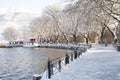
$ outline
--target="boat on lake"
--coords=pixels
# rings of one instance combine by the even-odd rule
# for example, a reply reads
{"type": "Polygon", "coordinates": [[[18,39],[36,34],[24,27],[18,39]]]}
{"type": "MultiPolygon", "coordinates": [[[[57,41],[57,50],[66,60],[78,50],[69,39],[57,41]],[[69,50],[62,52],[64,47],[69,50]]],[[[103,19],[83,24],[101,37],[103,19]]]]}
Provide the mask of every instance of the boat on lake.
{"type": "Polygon", "coordinates": [[[13,48],[13,45],[11,44],[7,44],[6,43],[5,48],[13,48]]]}
{"type": "Polygon", "coordinates": [[[23,47],[28,48],[34,48],[38,47],[37,43],[31,44],[33,43],[25,43],[24,42],[23,47]]]}

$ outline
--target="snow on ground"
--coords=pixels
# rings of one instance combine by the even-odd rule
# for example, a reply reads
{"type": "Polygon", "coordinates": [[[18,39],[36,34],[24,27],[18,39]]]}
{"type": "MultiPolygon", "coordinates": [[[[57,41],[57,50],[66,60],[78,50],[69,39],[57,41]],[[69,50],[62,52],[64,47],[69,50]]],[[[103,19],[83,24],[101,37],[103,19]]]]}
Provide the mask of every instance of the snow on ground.
{"type": "Polygon", "coordinates": [[[41,79],[44,80],[120,80],[120,52],[118,52],[110,45],[107,46],[109,47],[105,47],[104,45],[95,45],[85,53],[79,58],[75,60],[68,65],[63,69],[62,70],[61,72],[54,75],[53,75],[51,79],[41,79]]]}

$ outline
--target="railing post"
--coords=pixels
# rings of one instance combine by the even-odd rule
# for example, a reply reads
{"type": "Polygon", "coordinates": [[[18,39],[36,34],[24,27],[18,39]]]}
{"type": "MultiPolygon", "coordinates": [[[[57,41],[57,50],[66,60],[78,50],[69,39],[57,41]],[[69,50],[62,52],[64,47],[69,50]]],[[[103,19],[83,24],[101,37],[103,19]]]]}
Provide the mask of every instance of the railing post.
{"type": "Polygon", "coordinates": [[[68,54],[66,54],[65,59],[65,65],[68,64],[69,64],[69,58],[68,54]]]}
{"type": "Polygon", "coordinates": [[[48,78],[51,78],[51,62],[49,58],[48,61],[48,78]]]}
{"type": "Polygon", "coordinates": [[[78,57],[80,57],[80,51],[78,51],[78,57]]]}
{"type": "Polygon", "coordinates": [[[34,74],[36,75],[33,75],[33,80],[40,80],[41,78],[42,77],[38,74],[34,74]]]}
{"type": "Polygon", "coordinates": [[[82,55],[82,51],[80,51],[80,55],[82,55]]]}
{"type": "Polygon", "coordinates": [[[62,68],[61,64],[61,60],[60,59],[58,63],[59,65],[59,71],[60,73],[62,68]]]}
{"type": "Polygon", "coordinates": [[[74,59],[78,58],[77,57],[77,51],[74,51],[74,59]]]}
{"type": "Polygon", "coordinates": [[[71,54],[71,61],[73,61],[73,54],[71,54]]]}

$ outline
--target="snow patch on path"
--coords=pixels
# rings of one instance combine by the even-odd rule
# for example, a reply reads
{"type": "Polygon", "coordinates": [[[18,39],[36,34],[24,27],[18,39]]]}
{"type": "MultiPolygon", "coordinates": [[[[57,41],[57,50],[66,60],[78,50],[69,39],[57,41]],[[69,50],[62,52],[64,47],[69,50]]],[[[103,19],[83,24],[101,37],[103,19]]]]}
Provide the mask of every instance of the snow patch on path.
{"type": "Polygon", "coordinates": [[[56,73],[58,74],[53,75],[51,79],[42,79],[45,80],[120,80],[120,52],[117,52],[110,44],[108,47],[96,45],[94,46],[89,50],[85,53],[79,58],[75,60],[68,65],[67,66],[66,68],[62,69],[61,73],[56,73]]]}

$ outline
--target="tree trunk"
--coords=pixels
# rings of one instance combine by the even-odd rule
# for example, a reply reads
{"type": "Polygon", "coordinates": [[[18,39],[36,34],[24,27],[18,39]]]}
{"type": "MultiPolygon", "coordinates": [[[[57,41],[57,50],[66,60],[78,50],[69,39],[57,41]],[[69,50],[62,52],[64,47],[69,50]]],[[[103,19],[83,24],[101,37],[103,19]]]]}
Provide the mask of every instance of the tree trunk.
{"type": "Polygon", "coordinates": [[[111,29],[110,31],[110,29],[105,23],[104,25],[108,30],[111,34],[114,39],[114,41],[112,42],[116,43],[117,42],[117,38],[116,40],[115,35],[111,29]]]}
{"type": "Polygon", "coordinates": [[[103,44],[103,39],[105,27],[103,27],[101,33],[100,39],[100,43],[103,44]]]}
{"type": "Polygon", "coordinates": [[[66,41],[67,44],[69,41],[66,36],[63,32],[60,33],[62,33],[64,38],[66,41]]]}
{"type": "Polygon", "coordinates": [[[86,44],[90,43],[89,42],[89,38],[88,37],[84,39],[86,39],[86,44]]]}
{"type": "Polygon", "coordinates": [[[76,35],[75,34],[71,35],[73,36],[73,42],[76,43],[77,43],[76,35]]]}
{"type": "Polygon", "coordinates": [[[89,35],[88,33],[86,37],[84,34],[81,34],[85,39],[86,40],[86,44],[90,43],[89,42],[89,35]]]}

